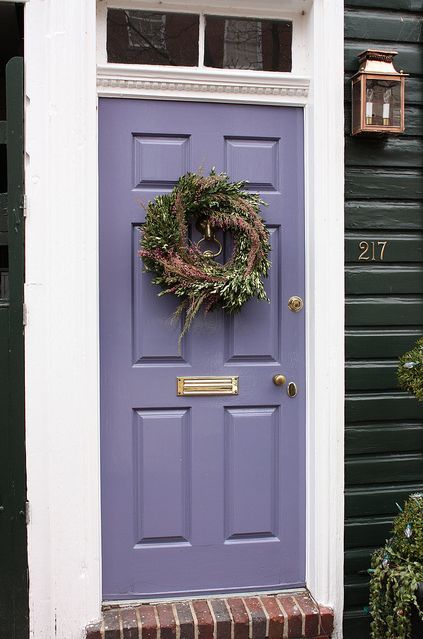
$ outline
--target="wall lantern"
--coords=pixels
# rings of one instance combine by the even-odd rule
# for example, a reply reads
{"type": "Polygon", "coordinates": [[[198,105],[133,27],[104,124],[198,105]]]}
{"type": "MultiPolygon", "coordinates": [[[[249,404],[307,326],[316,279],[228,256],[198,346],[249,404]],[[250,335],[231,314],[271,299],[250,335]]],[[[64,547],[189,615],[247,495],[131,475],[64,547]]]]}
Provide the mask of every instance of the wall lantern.
{"type": "Polygon", "coordinates": [[[404,129],[404,86],[406,73],[396,71],[393,65],[393,59],[398,51],[372,50],[366,50],[359,54],[360,66],[358,72],[352,77],[352,135],[368,132],[385,133],[402,133],[404,129]]]}

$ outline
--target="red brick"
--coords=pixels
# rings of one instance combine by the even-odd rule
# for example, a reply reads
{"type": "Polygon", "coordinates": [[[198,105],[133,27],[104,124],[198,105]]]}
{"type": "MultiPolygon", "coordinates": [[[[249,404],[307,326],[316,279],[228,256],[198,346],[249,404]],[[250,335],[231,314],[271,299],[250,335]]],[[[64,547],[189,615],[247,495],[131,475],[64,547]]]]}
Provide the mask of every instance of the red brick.
{"type": "Polygon", "coordinates": [[[330,636],[333,631],[334,619],[333,610],[327,607],[319,606],[320,614],[320,632],[324,635],[330,636]]]}
{"type": "Polygon", "coordinates": [[[291,596],[287,595],[278,595],[277,598],[281,603],[288,617],[288,632],[287,636],[290,638],[295,638],[302,637],[302,615],[300,610],[295,602],[291,596]]]}
{"type": "Polygon", "coordinates": [[[90,624],[86,629],[86,639],[103,639],[103,623],[102,621],[94,624],[90,624]]]}
{"type": "Polygon", "coordinates": [[[125,609],[121,609],[121,615],[123,631],[123,639],[139,639],[138,625],[138,621],[135,608],[129,608],[125,609]]]}
{"type": "Polygon", "coordinates": [[[146,604],[138,607],[138,611],[141,621],[142,631],[142,635],[143,639],[157,639],[157,624],[155,610],[155,606],[146,604]]]}
{"type": "Polygon", "coordinates": [[[333,612],[330,608],[317,606],[309,594],[305,592],[287,594],[253,596],[196,600],[189,602],[162,603],[153,605],[144,604],[139,606],[123,608],[111,608],[103,613],[103,621],[91,624],[86,629],[86,639],[159,639],[158,625],[161,639],[176,639],[178,626],[180,639],[195,639],[195,624],[198,628],[198,639],[232,639],[232,633],[235,639],[285,639],[284,635],[289,638],[330,639],[333,629],[333,612]]]}
{"type": "Polygon", "coordinates": [[[190,605],[186,602],[175,602],[176,613],[179,621],[180,629],[180,639],[194,639],[194,623],[191,611],[190,605]]]}
{"type": "Polygon", "coordinates": [[[252,637],[255,639],[265,639],[266,635],[266,616],[258,598],[259,597],[244,597],[244,602],[251,616],[252,628],[252,637]]]}
{"type": "Polygon", "coordinates": [[[234,624],[234,639],[248,639],[249,635],[249,617],[244,605],[240,598],[228,598],[227,601],[230,607],[234,624]]]}
{"type": "Polygon", "coordinates": [[[230,615],[227,607],[223,599],[210,599],[209,604],[213,611],[214,616],[216,621],[217,633],[217,639],[231,639],[231,627],[232,623],[230,615]]]}
{"type": "Polygon", "coordinates": [[[319,632],[319,609],[308,593],[299,593],[294,595],[294,598],[304,614],[304,637],[316,637],[319,632]]]}
{"type": "Polygon", "coordinates": [[[213,620],[208,604],[206,600],[193,600],[192,603],[197,619],[198,623],[198,635],[199,639],[213,639],[214,629],[214,624],[213,620]]]}
{"type": "Polygon", "coordinates": [[[156,606],[159,618],[160,628],[160,633],[161,639],[176,639],[176,624],[172,607],[171,603],[161,603],[156,606]]]}
{"type": "Polygon", "coordinates": [[[104,639],[121,639],[121,634],[120,630],[121,624],[120,610],[115,609],[104,612],[104,639]]]}
{"type": "Polygon", "coordinates": [[[283,635],[284,625],[284,616],[279,606],[278,605],[274,596],[261,596],[260,598],[261,602],[265,608],[269,616],[269,639],[282,639],[283,635]]]}

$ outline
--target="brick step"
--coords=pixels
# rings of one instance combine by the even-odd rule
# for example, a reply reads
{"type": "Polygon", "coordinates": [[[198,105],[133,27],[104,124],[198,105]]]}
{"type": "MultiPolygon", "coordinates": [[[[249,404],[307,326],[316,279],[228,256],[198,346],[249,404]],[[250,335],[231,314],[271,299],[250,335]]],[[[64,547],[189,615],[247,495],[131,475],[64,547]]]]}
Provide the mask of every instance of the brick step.
{"type": "Polygon", "coordinates": [[[293,593],[238,597],[227,597],[114,607],[104,610],[102,620],[87,627],[86,639],[286,639],[329,639],[333,630],[333,613],[330,608],[318,606],[306,591],[293,593]]]}

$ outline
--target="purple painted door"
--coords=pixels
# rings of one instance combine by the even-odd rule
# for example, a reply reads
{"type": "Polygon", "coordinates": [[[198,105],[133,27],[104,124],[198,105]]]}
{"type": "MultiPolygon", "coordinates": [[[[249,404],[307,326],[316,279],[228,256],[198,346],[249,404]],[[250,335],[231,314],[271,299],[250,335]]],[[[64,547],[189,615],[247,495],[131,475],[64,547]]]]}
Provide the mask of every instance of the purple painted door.
{"type": "Polygon", "coordinates": [[[303,113],[299,108],[115,99],[101,99],[100,104],[100,270],[103,589],[105,599],[124,599],[155,595],[176,595],[280,588],[305,584],[305,397],[304,312],[292,313],[287,306],[290,295],[304,295],[303,130],[303,113]],[[190,170],[208,172],[213,166],[228,173],[231,180],[247,179],[269,204],[262,212],[270,230],[272,268],[266,285],[272,303],[251,301],[233,319],[219,312],[197,317],[178,353],[179,326],[169,322],[177,302],[169,296],[159,298],[138,258],[139,228],[144,218],[143,203],[172,188],[179,176],[190,170]],[[239,375],[239,396],[177,397],[176,377],[193,375],[239,375]],[[298,395],[292,398],[271,380],[279,372],[298,385],[298,395]]]}

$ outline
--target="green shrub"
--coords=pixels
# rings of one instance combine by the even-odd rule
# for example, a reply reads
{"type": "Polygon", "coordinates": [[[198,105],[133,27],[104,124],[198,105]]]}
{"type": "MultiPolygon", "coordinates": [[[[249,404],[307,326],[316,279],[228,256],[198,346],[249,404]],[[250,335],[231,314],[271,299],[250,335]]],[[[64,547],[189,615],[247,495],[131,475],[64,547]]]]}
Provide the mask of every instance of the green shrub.
{"type": "Polygon", "coordinates": [[[411,392],[419,401],[423,401],[423,337],[417,341],[415,346],[408,352],[401,357],[398,372],[398,380],[400,385],[403,389],[411,392]]]}
{"type": "Polygon", "coordinates": [[[411,632],[410,615],[414,605],[423,621],[423,611],[419,608],[416,598],[416,590],[419,582],[423,582],[423,494],[418,493],[410,496],[406,502],[403,510],[394,521],[392,538],[386,542],[385,546],[374,553],[372,557],[371,570],[370,591],[371,635],[372,639],[408,639],[411,632]]]}

